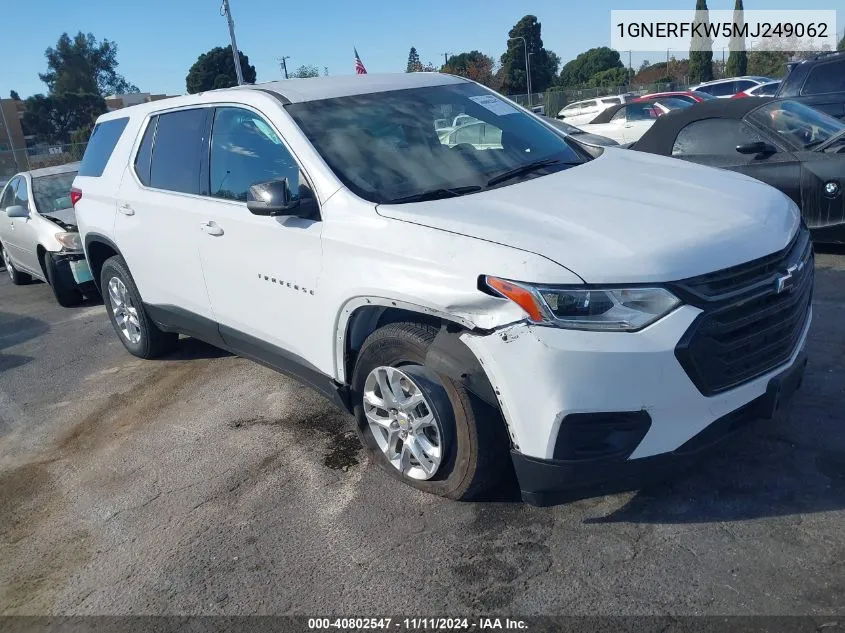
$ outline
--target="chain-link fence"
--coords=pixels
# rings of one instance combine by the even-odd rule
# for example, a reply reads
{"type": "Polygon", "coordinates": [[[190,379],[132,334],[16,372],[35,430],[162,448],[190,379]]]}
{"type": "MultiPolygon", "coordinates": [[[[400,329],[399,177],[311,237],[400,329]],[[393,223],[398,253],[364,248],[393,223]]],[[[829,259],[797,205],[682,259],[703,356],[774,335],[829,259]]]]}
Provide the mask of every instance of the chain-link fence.
{"type": "Polygon", "coordinates": [[[87,143],[77,143],[73,144],[41,144],[23,149],[12,150],[5,148],[0,151],[0,182],[4,182],[18,172],[65,164],[81,160],[87,143]]]}

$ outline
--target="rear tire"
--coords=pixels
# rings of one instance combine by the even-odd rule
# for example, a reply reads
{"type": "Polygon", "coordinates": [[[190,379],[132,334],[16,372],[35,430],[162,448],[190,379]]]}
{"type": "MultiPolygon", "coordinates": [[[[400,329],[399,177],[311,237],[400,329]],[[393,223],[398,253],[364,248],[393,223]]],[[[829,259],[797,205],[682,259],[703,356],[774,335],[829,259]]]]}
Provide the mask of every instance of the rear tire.
{"type": "Polygon", "coordinates": [[[1,243],[0,246],[0,251],[2,251],[2,258],[8,274],[11,280],[14,285],[23,285],[29,283],[32,279],[30,275],[19,271],[15,268],[10,256],[1,243]]]}
{"type": "Polygon", "coordinates": [[[63,307],[71,307],[77,305],[83,301],[83,295],[79,290],[69,270],[60,270],[58,266],[49,252],[45,252],[43,256],[44,269],[46,273],[47,280],[59,305],[63,307]]]}
{"type": "Polygon", "coordinates": [[[101,293],[110,319],[121,342],[131,354],[144,359],[156,358],[172,350],[177,344],[179,334],[164,332],[157,327],[145,310],[141,297],[125,262],[121,256],[112,256],[104,262],[100,275],[101,293]]]}
{"type": "Polygon", "coordinates": [[[363,344],[357,359],[352,379],[352,395],[358,435],[374,460],[394,477],[420,490],[455,500],[471,499],[495,485],[507,470],[508,440],[496,411],[467,392],[462,384],[427,368],[425,362],[427,352],[438,332],[437,327],[415,322],[401,322],[385,326],[372,333],[363,344]],[[421,444],[412,444],[418,452],[421,446],[438,446],[437,457],[426,464],[438,463],[433,473],[426,472],[419,457],[403,463],[401,458],[391,460],[390,456],[399,454],[405,441],[415,442],[408,428],[413,425],[414,416],[424,415],[428,409],[437,421],[437,429],[421,439],[421,444]],[[376,384],[379,371],[385,376],[397,376],[398,384],[407,385],[405,395],[419,393],[424,397],[422,409],[415,409],[409,424],[404,408],[374,407],[372,403],[383,398],[384,392],[376,384]],[[404,432],[404,438],[390,445],[393,431],[404,432]],[[375,421],[379,418],[392,428],[383,430],[375,421]],[[374,434],[384,433],[380,442],[374,434]]]}

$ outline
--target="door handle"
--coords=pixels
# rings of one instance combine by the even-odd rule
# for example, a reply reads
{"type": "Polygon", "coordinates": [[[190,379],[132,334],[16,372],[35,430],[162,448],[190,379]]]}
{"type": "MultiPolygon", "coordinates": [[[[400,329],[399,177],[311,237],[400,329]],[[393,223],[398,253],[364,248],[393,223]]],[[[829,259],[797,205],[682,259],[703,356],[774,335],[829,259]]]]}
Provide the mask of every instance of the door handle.
{"type": "Polygon", "coordinates": [[[209,235],[214,236],[220,236],[224,234],[224,230],[213,221],[209,221],[200,225],[202,231],[209,235]]]}
{"type": "Polygon", "coordinates": [[[127,203],[120,203],[118,206],[118,211],[125,215],[130,216],[134,215],[135,212],[131,205],[127,203]]]}

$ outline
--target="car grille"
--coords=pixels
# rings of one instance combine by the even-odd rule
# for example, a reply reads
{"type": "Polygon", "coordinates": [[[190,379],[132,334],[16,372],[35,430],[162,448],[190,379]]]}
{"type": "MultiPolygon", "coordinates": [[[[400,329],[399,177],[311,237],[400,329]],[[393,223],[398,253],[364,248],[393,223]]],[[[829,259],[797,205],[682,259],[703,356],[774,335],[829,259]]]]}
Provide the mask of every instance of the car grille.
{"type": "Polygon", "coordinates": [[[678,282],[674,289],[685,301],[703,310],[676,347],[675,354],[682,366],[701,393],[708,396],[730,389],[768,372],[787,361],[796,349],[809,317],[813,289],[814,259],[809,233],[803,226],[789,246],[778,253],[748,263],[678,282]]]}

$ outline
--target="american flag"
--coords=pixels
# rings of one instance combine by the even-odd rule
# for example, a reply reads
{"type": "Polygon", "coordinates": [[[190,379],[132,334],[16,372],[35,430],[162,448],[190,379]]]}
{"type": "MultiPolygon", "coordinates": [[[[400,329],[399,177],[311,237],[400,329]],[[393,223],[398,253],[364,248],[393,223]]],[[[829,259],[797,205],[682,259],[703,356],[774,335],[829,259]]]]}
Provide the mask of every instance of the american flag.
{"type": "Polygon", "coordinates": [[[367,71],[362,62],[356,49],[354,49],[355,57],[355,70],[357,74],[367,74],[367,71]]]}

